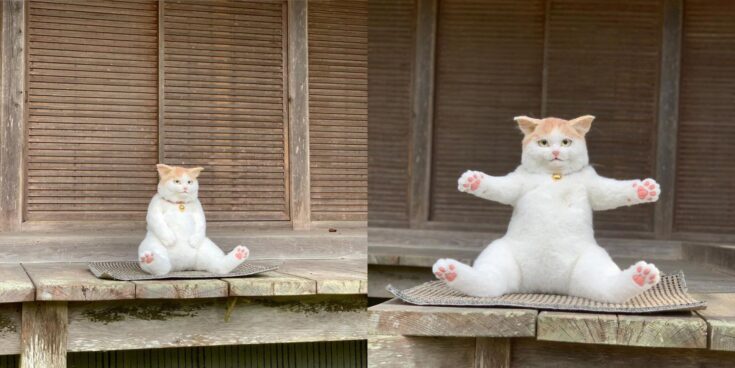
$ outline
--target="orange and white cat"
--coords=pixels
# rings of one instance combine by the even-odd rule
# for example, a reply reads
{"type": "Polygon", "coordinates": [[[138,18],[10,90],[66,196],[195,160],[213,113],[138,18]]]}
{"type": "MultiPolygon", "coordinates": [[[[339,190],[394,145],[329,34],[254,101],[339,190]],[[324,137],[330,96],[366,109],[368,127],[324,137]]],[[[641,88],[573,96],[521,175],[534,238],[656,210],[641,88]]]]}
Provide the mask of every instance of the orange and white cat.
{"type": "Polygon", "coordinates": [[[227,274],[242,263],[249,256],[249,251],[245,246],[239,245],[226,255],[221,249],[206,236],[206,223],[204,211],[198,197],[198,183],[197,179],[203,168],[184,168],[158,164],[157,167],[160,179],[157,192],[153,197],[149,205],[147,215],[147,233],[138,250],[140,266],[146,272],[156,275],[163,275],[172,271],[193,270],[207,271],[217,274],[227,274]]]}
{"type": "Polygon", "coordinates": [[[509,293],[526,292],[559,293],[582,297],[604,302],[621,303],[644,292],[660,281],[659,270],[652,264],[641,261],[623,270],[616,265],[605,250],[597,244],[593,233],[592,211],[608,210],[616,207],[655,202],[660,194],[660,187],[653,179],[637,180],[617,180],[599,176],[589,164],[585,136],[594,120],[594,116],[584,116],[568,121],[555,118],[537,119],[521,116],[515,118],[524,135],[521,165],[508,175],[497,177],[474,171],[467,171],[458,180],[458,190],[486,199],[513,206],[514,210],[506,234],[493,242],[481,253],[472,266],[450,259],[440,259],[433,265],[433,273],[450,287],[472,296],[498,296],[509,293]]]}

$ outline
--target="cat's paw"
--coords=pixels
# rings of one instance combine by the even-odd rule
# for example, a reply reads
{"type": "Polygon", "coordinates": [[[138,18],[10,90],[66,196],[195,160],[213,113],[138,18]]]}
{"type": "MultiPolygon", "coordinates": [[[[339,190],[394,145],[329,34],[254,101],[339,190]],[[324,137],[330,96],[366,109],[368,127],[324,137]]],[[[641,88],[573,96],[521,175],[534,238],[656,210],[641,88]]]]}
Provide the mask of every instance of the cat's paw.
{"type": "Polygon", "coordinates": [[[658,183],[654,180],[649,178],[650,179],[638,180],[632,183],[632,187],[635,192],[635,196],[639,202],[654,202],[658,200],[660,193],[660,187],[658,183]]]}
{"type": "Polygon", "coordinates": [[[660,273],[654,264],[650,264],[643,261],[639,261],[634,265],[629,268],[631,274],[631,281],[637,286],[642,288],[647,289],[657,284],[660,280],[660,273]]]}
{"type": "Polygon", "coordinates": [[[453,282],[457,277],[457,261],[450,259],[440,259],[434,264],[432,269],[434,274],[438,279],[443,280],[448,283],[453,282]]]}
{"type": "Polygon", "coordinates": [[[246,246],[238,245],[233,251],[234,257],[238,260],[242,261],[246,259],[249,255],[249,250],[246,246]]]}
{"type": "Polygon", "coordinates": [[[481,183],[485,176],[482,172],[477,171],[467,170],[458,180],[458,190],[461,192],[466,192],[470,193],[476,191],[479,187],[481,183]]]}
{"type": "Polygon", "coordinates": [[[141,263],[146,264],[150,264],[155,260],[154,253],[149,251],[146,251],[141,254],[139,258],[141,263]]]}

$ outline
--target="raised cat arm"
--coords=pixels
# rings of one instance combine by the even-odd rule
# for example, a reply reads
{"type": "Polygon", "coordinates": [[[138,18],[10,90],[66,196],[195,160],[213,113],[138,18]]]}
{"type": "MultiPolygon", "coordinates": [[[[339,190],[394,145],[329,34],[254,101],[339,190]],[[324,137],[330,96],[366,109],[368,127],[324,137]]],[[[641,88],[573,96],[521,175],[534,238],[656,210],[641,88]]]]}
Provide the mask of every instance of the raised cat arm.
{"type": "Polygon", "coordinates": [[[154,196],[149,205],[146,219],[148,230],[152,232],[166,246],[172,246],[176,241],[176,237],[174,233],[165,222],[161,208],[161,200],[158,196],[154,196]]]}
{"type": "Polygon", "coordinates": [[[654,179],[634,180],[618,180],[599,176],[595,174],[590,176],[587,184],[588,194],[591,206],[593,210],[599,211],[612,209],[623,206],[629,206],[644,203],[652,203],[658,200],[660,193],[660,186],[654,179]]]}
{"type": "Polygon", "coordinates": [[[522,183],[519,177],[515,173],[511,173],[505,176],[499,177],[491,176],[478,171],[474,171],[468,170],[458,180],[458,190],[462,192],[468,193],[484,199],[493,201],[508,205],[512,205],[520,196],[522,189],[522,183]]]}
{"type": "Polygon", "coordinates": [[[189,244],[194,248],[199,248],[206,236],[206,221],[205,216],[200,204],[196,201],[197,203],[193,205],[197,208],[192,208],[193,212],[194,228],[194,233],[190,236],[189,240],[189,244]]]}

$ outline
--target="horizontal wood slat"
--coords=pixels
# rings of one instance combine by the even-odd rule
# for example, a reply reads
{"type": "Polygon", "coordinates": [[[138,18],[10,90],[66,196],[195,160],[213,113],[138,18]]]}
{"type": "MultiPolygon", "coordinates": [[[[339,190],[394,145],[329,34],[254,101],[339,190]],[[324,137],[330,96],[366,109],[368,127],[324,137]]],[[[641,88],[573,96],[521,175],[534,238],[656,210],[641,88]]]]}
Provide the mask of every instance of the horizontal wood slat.
{"type": "Polygon", "coordinates": [[[687,0],[685,4],[682,49],[681,85],[676,167],[676,193],[674,213],[674,230],[680,232],[735,233],[735,187],[732,182],[735,169],[732,159],[735,154],[735,125],[731,122],[735,109],[733,103],[735,84],[735,4],[728,1],[687,0]]]}
{"type": "Polygon", "coordinates": [[[544,32],[544,1],[538,0],[521,2],[509,0],[475,1],[448,0],[440,2],[438,10],[435,109],[430,220],[457,223],[484,223],[496,228],[505,228],[510,214],[510,207],[482,200],[457,191],[457,178],[467,169],[481,170],[492,175],[503,175],[513,170],[520,162],[521,136],[512,118],[518,115],[539,115],[541,106],[542,72],[544,32]]]}
{"type": "Polygon", "coordinates": [[[89,220],[91,213],[96,220],[128,220],[142,218],[155,187],[156,177],[154,166],[157,161],[157,1],[136,1],[96,2],[33,0],[28,3],[28,111],[26,220],[89,220]]]}
{"type": "Polygon", "coordinates": [[[200,179],[200,196],[209,220],[218,221],[269,220],[288,220],[286,137],[284,98],[284,14],[282,1],[241,2],[221,1],[187,1],[167,1],[164,13],[165,82],[164,161],[170,164],[206,167],[200,179]]]}
{"type": "Polygon", "coordinates": [[[363,220],[367,218],[367,178],[368,174],[367,141],[367,80],[368,68],[367,31],[368,8],[366,0],[351,0],[347,1],[326,0],[310,2],[308,12],[309,46],[309,92],[311,196],[311,220],[363,220]]]}
{"type": "Polygon", "coordinates": [[[408,157],[411,110],[411,79],[414,54],[415,32],[415,11],[414,0],[378,0],[369,2],[369,46],[368,50],[369,76],[368,124],[369,128],[369,221],[396,221],[405,223],[408,219],[408,157]]]}
{"type": "MultiPolygon", "coordinates": [[[[597,116],[587,140],[590,161],[601,175],[621,179],[652,177],[654,172],[655,140],[662,19],[662,1],[628,0],[621,1],[551,0],[548,17],[548,35],[547,58],[548,77],[546,87],[547,115],[568,118],[589,114],[597,116]]],[[[652,231],[654,206],[642,205],[595,214],[595,228],[603,230],[652,231]]]]}

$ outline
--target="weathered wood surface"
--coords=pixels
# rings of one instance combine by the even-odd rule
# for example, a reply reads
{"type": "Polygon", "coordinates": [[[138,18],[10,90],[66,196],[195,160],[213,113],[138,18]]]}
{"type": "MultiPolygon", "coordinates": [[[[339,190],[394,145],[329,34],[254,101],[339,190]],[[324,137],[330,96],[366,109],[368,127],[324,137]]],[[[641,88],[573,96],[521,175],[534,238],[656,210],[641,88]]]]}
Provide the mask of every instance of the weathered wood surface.
{"type": "Polygon", "coordinates": [[[280,296],[317,294],[317,285],[316,281],[311,279],[289,275],[274,271],[243,278],[234,278],[222,279],[229,284],[229,296],[280,296]]]}
{"type": "Polygon", "coordinates": [[[135,298],[140,299],[193,299],[206,298],[227,297],[229,294],[229,286],[227,282],[217,279],[192,279],[190,280],[164,280],[134,281],[135,287],[135,298]]]}
{"type": "Polygon", "coordinates": [[[731,351],[735,351],[735,294],[721,294],[694,294],[694,296],[703,300],[707,301],[707,309],[695,312],[704,318],[709,328],[709,348],[713,350],[731,351]]]}
{"type": "Polygon", "coordinates": [[[135,298],[135,284],[131,282],[103,280],[97,278],[90,272],[86,263],[46,263],[44,264],[23,264],[25,269],[36,287],[36,300],[43,301],[83,301],[129,299],[135,298]]]}
{"type": "Polygon", "coordinates": [[[69,327],[68,351],[97,351],[176,347],[303,342],[316,341],[358,340],[367,338],[366,315],[366,297],[357,295],[343,296],[310,296],[263,298],[239,297],[228,315],[228,303],[224,300],[211,299],[180,301],[140,301],[70,304],[69,327]]]}
{"type": "Polygon", "coordinates": [[[538,314],[537,329],[537,336],[539,340],[594,344],[600,344],[653,347],[688,348],[707,348],[707,326],[704,320],[692,313],[657,315],[623,315],[583,313],[555,312],[544,311],[538,314]]]}
{"type": "Polygon", "coordinates": [[[475,355],[475,338],[424,337],[404,336],[371,336],[368,340],[368,367],[375,368],[414,368],[437,367],[447,367],[466,368],[473,367],[475,355]]]}
{"type": "Polygon", "coordinates": [[[20,354],[20,349],[21,316],[21,304],[0,304],[0,355],[20,354]]]}
{"type": "Polygon", "coordinates": [[[510,368],[511,346],[511,340],[506,338],[494,338],[478,337],[476,340],[476,346],[474,368],[510,368]]]}
{"type": "Polygon", "coordinates": [[[0,264],[0,303],[11,303],[16,302],[31,301],[35,299],[35,289],[33,284],[20,264],[0,264]]]}
{"type": "Polygon", "coordinates": [[[369,308],[369,326],[371,335],[448,336],[485,337],[526,337],[535,335],[537,311],[526,309],[492,308],[448,307],[437,307],[409,305],[395,299],[369,308]]]}
{"type": "Polygon", "coordinates": [[[373,265],[368,265],[369,272],[368,283],[368,296],[378,298],[394,298],[393,294],[386,290],[386,286],[391,285],[400,290],[407,289],[411,287],[419,285],[425,282],[436,280],[436,278],[427,267],[401,267],[373,265]]]}
{"type": "Polygon", "coordinates": [[[27,302],[23,304],[22,317],[20,363],[20,368],[66,368],[68,316],[67,304],[63,302],[49,302],[43,303],[27,302]]]}
{"type": "Polygon", "coordinates": [[[719,352],[702,349],[694,349],[650,348],[588,344],[584,345],[541,341],[530,339],[514,339],[512,346],[511,367],[536,368],[589,368],[594,367],[617,368],[647,367],[686,368],[721,368],[732,367],[735,360],[735,353],[727,352],[719,352]]]}
{"type": "MultiPolygon", "coordinates": [[[[97,230],[81,230],[73,232],[54,232],[0,233],[0,259],[6,262],[76,262],[129,260],[135,259],[137,248],[145,235],[145,225],[141,224],[138,228],[131,230],[117,230],[104,233],[97,230]]],[[[366,229],[338,228],[337,232],[332,233],[325,229],[316,229],[309,231],[294,231],[289,229],[267,230],[237,230],[221,229],[208,229],[208,236],[224,250],[228,251],[238,244],[245,244],[250,250],[250,260],[278,259],[364,258],[367,252],[366,229]]]]}
{"type": "Polygon", "coordinates": [[[278,272],[294,276],[315,280],[318,294],[367,294],[367,267],[365,259],[349,260],[343,259],[341,260],[312,260],[286,261],[279,267],[278,272]]]}
{"type": "Polygon", "coordinates": [[[26,73],[25,48],[26,35],[25,28],[25,0],[7,0],[2,2],[2,29],[0,43],[2,59],[0,77],[1,81],[0,122],[0,192],[0,231],[12,231],[20,229],[23,212],[22,200],[23,186],[23,149],[25,137],[25,77],[26,73]]]}
{"type": "Polygon", "coordinates": [[[308,73],[309,69],[308,48],[308,1],[288,1],[288,76],[289,150],[290,182],[290,216],[294,229],[307,229],[311,220],[311,199],[309,123],[309,94],[308,73]]]}

